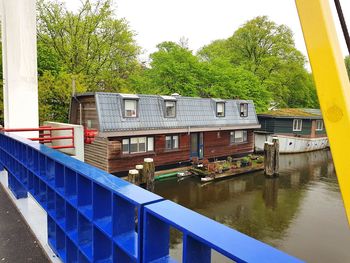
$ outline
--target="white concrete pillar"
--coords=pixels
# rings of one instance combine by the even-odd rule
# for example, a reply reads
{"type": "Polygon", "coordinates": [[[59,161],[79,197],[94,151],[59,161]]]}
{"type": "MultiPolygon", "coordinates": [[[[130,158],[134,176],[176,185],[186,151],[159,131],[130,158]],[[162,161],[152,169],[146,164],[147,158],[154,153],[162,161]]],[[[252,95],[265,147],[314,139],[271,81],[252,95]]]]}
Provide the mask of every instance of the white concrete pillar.
{"type": "MultiPolygon", "coordinates": [[[[36,22],[36,0],[0,0],[2,31],[2,43],[4,94],[4,120],[5,128],[35,128],[39,126],[38,105],[38,91],[37,68],[36,22]]],[[[33,133],[20,133],[26,137],[33,137],[37,136],[37,132],[33,133]]]]}

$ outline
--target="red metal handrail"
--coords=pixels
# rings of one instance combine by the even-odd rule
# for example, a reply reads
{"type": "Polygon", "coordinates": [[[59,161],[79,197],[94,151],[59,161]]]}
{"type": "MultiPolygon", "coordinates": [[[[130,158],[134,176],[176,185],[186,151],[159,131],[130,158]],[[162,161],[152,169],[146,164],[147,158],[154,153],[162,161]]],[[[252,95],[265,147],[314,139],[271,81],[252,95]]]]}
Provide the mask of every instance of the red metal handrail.
{"type": "Polygon", "coordinates": [[[74,128],[70,127],[56,127],[46,126],[42,126],[38,128],[17,128],[1,129],[0,131],[7,132],[26,132],[39,131],[39,137],[37,138],[27,138],[33,141],[39,141],[39,143],[44,144],[51,143],[56,140],[71,140],[72,143],[68,145],[52,146],[47,146],[53,149],[64,149],[75,148],[74,135],[74,128]],[[67,136],[52,136],[52,131],[71,131],[73,135],[67,136]],[[47,131],[50,133],[45,133],[43,132],[47,131]]]}

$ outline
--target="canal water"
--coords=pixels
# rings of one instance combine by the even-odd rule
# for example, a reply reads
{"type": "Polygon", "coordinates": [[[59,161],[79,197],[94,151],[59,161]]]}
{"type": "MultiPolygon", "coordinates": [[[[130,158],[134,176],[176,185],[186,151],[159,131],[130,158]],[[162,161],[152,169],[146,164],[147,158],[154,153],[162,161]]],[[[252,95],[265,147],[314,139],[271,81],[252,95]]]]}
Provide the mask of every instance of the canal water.
{"type": "MultiPolygon", "coordinates": [[[[155,187],[155,192],[164,197],[237,230],[273,246],[308,262],[326,262],[339,263],[350,262],[350,232],[330,152],[325,150],[315,152],[280,156],[280,178],[270,179],[265,178],[263,171],[220,181],[203,184],[198,178],[191,177],[178,182],[177,179],[158,182],[155,187]]],[[[171,255],[180,260],[182,251],[182,237],[177,231],[171,230],[171,255]]],[[[213,257],[213,262],[231,262],[214,252],[213,257]]]]}

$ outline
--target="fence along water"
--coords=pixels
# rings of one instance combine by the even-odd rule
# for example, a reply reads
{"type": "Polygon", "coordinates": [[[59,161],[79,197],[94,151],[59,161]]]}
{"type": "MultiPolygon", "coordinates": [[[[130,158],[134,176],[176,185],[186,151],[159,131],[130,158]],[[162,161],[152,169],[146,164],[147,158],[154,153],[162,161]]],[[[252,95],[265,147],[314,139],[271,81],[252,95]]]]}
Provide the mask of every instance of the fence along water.
{"type": "Polygon", "coordinates": [[[302,262],[274,248],[183,207],[96,168],[47,147],[12,134],[0,133],[0,164],[8,173],[9,187],[16,198],[26,198],[29,192],[47,213],[48,235],[48,241],[50,246],[60,258],[64,262],[174,262],[169,255],[169,230],[172,226],[183,233],[184,244],[183,251],[183,262],[210,262],[212,248],[235,262],[302,262]]]}

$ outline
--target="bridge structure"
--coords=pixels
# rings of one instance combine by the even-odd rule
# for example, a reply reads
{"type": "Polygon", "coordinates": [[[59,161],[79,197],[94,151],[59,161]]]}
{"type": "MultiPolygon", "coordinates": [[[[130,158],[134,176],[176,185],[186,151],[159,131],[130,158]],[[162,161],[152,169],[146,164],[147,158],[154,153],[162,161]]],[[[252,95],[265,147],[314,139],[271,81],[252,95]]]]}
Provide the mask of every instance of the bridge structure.
{"type": "MultiPolygon", "coordinates": [[[[62,262],[174,262],[169,254],[170,238],[169,229],[174,228],[182,233],[183,243],[182,262],[210,262],[213,249],[230,260],[237,262],[302,262],[300,260],[210,219],[98,169],[38,143],[26,139],[19,134],[0,132],[0,169],[6,171],[10,191],[16,199],[34,198],[45,211],[47,231],[47,243],[62,262]]],[[[296,0],[323,113],[345,206],[350,208],[350,190],[347,172],[348,161],[344,150],[350,148],[350,87],[335,31],[328,0],[296,0]]],[[[36,62],[35,0],[1,0],[2,35],[4,70],[4,98],[5,128],[38,127],[38,104],[36,62]]],[[[37,137],[36,133],[29,137],[37,137]]]]}
{"type": "Polygon", "coordinates": [[[11,133],[0,133],[0,161],[1,169],[6,169],[8,176],[8,186],[14,196],[18,199],[32,196],[46,212],[47,220],[47,241],[50,246],[63,262],[176,262],[169,256],[170,238],[170,227],[175,228],[182,233],[183,241],[182,262],[200,263],[211,262],[212,249],[235,262],[303,262],[272,247],[188,209],[96,168],[50,148],[11,133]]]}

